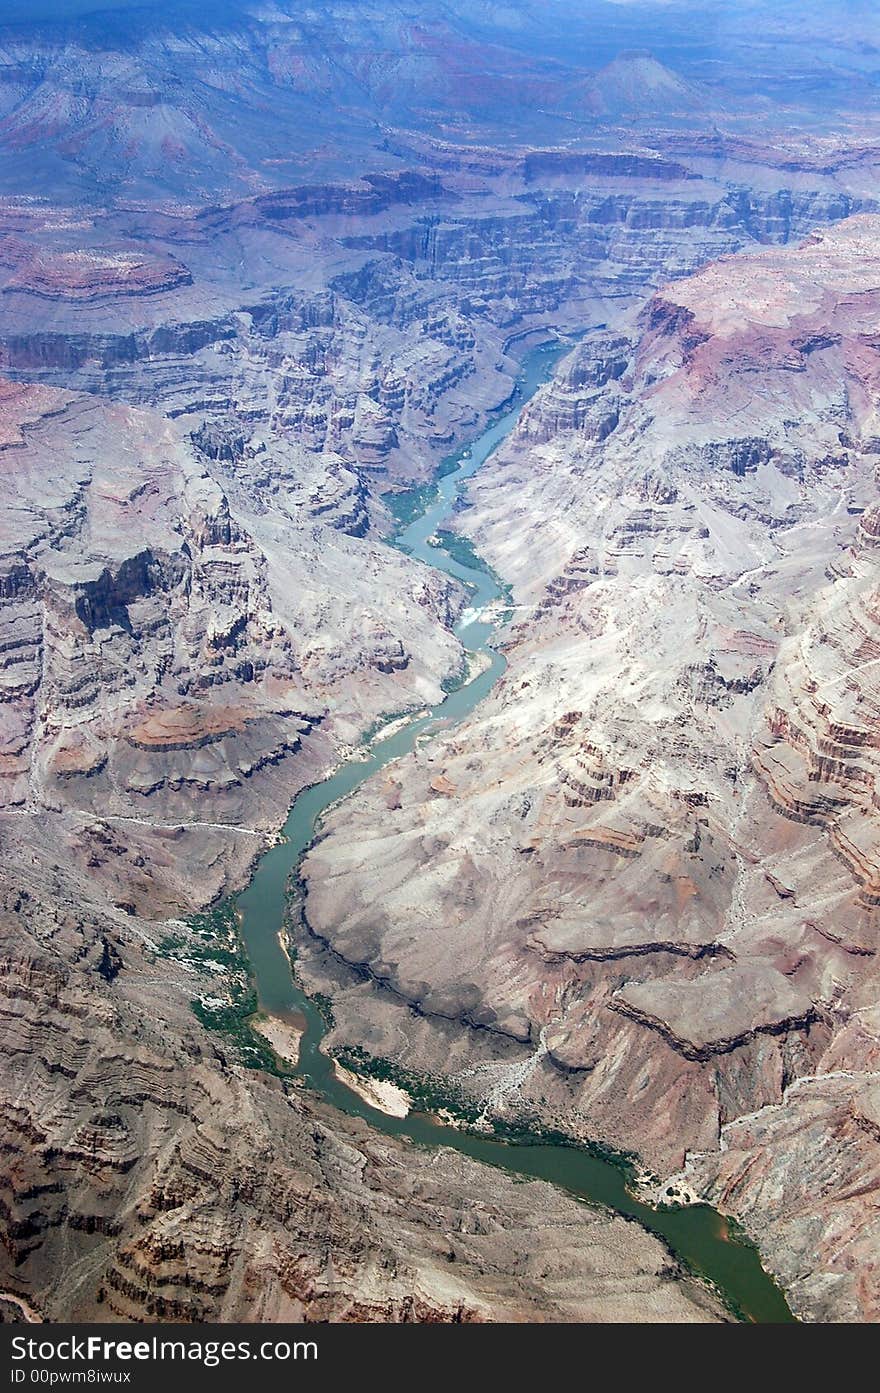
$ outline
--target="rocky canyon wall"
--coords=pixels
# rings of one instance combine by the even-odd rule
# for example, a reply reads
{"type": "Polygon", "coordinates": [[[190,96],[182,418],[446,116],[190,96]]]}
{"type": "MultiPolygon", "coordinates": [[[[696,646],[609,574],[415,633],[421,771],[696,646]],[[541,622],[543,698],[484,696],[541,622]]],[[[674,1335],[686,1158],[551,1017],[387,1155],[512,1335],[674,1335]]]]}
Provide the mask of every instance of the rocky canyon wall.
{"type": "Polygon", "coordinates": [[[146,11],[112,30],[25,22],[0,26],[0,1023],[7,1051],[0,1089],[0,1287],[50,1319],[719,1320],[723,1307],[640,1228],[448,1153],[434,1158],[320,1106],[244,1034],[204,1024],[250,1000],[247,967],[229,917],[192,918],[241,887],[299,791],[353,752],[378,718],[434,702],[462,659],[453,628],[466,592],[389,547],[388,491],[421,482],[513,392],[522,345],[556,332],[585,335],[472,486],[458,523],[514,591],[505,678],[476,716],[339,807],[308,859],[306,920],[290,926],[305,981],[335,997],[333,1040],[451,1076],[493,1115],[523,1114],[630,1149],[741,1217],[808,1318],[877,1317],[869,1207],[876,1126],[872,977],[880,878],[873,799],[877,401],[877,138],[859,59],[832,127],[789,94],[743,102],[734,76],[677,75],[642,53],[584,65],[544,6],[525,5],[519,38],[498,14],[448,5],[439,21],[414,4],[270,11],[169,25],[146,11]]]}
{"type": "Polygon", "coordinates": [[[505,644],[509,668],[480,712],[338,808],[307,860],[307,923],[296,942],[311,946],[313,981],[335,984],[338,1042],[354,1040],[411,1068],[443,1069],[492,1114],[523,1116],[638,1150],[660,1176],[685,1166],[685,1182],[743,1219],[803,1316],[876,1320],[873,1274],[876,1138],[871,1099],[876,1089],[876,819],[873,760],[877,662],[875,541],[880,230],[865,216],[806,238],[798,248],[721,261],[656,293],[628,323],[584,340],[524,413],[517,431],[471,483],[459,525],[513,588],[514,613],[505,644]]]}

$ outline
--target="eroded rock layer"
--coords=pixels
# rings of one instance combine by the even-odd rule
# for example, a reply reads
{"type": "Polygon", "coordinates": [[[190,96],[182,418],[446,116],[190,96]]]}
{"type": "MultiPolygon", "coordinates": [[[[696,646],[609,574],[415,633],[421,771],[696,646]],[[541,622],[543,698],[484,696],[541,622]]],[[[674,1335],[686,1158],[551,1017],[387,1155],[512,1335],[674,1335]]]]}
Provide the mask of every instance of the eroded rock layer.
{"type": "Polygon", "coordinates": [[[468,6],[287,4],[205,15],[175,1],[70,26],[42,23],[39,1],[9,0],[0,31],[0,975],[6,1060],[0,1090],[2,1302],[57,1319],[719,1319],[721,1310],[643,1231],[450,1155],[426,1156],[331,1114],[254,1063],[237,1033],[206,1030],[249,990],[233,936],[199,937],[187,916],[241,886],[298,791],[351,753],[378,718],[433,702],[462,658],[451,628],[466,598],[460,588],[386,547],[388,489],[421,480],[512,393],[521,349],[554,331],[589,331],[474,488],[459,522],[516,590],[508,676],[476,718],[339,811],[309,861],[309,920],[334,952],[302,933],[303,971],[337,997],[336,1038],[455,1075],[493,1110],[526,1109],[581,1135],[602,1135],[672,1169],[690,1152],[695,1184],[744,1216],[807,1314],[874,1311],[873,1277],[851,1277],[866,1254],[865,1185],[848,1196],[835,1249],[829,1218],[849,1156],[858,1170],[871,1137],[871,981],[878,875],[873,834],[876,311],[874,225],[855,221],[797,253],[730,261],[743,248],[780,247],[876,206],[878,151],[869,26],[852,21],[819,121],[808,96],[825,7],[785,49],[784,74],[763,63],[761,103],[741,81],[752,38],[734,18],[722,69],[708,81],[678,13],[653,19],[691,67],[681,76],[641,51],[645,20],[622,5],[584,25],[568,5],[468,6]],[[802,1100],[816,1111],[802,1176],[788,1166],[802,1100]],[[834,1176],[816,1217],[813,1166],[834,1176]]]}
{"type": "Polygon", "coordinates": [[[802,1313],[810,1318],[877,1319],[876,1140],[869,1117],[877,1054],[870,1023],[877,996],[878,819],[874,793],[880,662],[876,554],[880,221],[860,216],[789,249],[722,261],[659,290],[637,316],[581,343],[525,411],[516,432],[473,481],[458,523],[513,588],[515,612],[504,643],[509,669],[471,720],[395,766],[393,802],[377,781],[334,811],[305,864],[312,981],[335,984],[337,1037],[417,1068],[444,1069],[492,1113],[533,1114],[560,1127],[637,1148],[661,1174],[687,1163],[689,1182],[744,1220],[802,1313]]]}
{"type": "MultiPolygon", "coordinates": [[[[158,956],[146,922],[106,913],[91,875],[72,871],[63,832],[52,823],[37,833],[5,837],[0,918],[4,954],[0,979],[0,1024],[5,1062],[0,1101],[3,1161],[0,1205],[4,1294],[24,1301],[38,1318],[109,1320],[479,1321],[498,1319],[705,1321],[725,1318],[716,1299],[681,1273],[660,1243],[634,1224],[591,1210],[541,1183],[522,1184],[450,1151],[437,1155],[389,1139],[317,1105],[291,1084],[242,1068],[222,1037],[208,1035],[190,1014],[194,964],[158,956]],[[542,1246],[553,1235],[552,1255],[542,1246]]],[[[218,946],[214,990],[223,993],[222,955],[218,946]]]]}

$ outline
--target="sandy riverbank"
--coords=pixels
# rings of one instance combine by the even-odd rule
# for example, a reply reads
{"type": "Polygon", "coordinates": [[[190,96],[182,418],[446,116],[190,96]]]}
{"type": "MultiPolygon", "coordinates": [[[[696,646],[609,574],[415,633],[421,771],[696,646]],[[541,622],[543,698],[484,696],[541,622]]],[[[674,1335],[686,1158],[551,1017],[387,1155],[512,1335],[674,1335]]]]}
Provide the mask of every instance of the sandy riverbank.
{"type": "Polygon", "coordinates": [[[303,1031],[290,1024],[275,1017],[268,1017],[251,1021],[253,1029],[265,1038],[278,1058],[296,1068],[299,1060],[299,1052],[303,1031]]]}
{"type": "Polygon", "coordinates": [[[412,1099],[406,1091],[389,1082],[377,1080],[354,1074],[334,1059],[334,1072],[338,1080],[347,1086],[371,1106],[391,1117],[405,1118],[409,1113],[412,1105],[412,1099]]]}

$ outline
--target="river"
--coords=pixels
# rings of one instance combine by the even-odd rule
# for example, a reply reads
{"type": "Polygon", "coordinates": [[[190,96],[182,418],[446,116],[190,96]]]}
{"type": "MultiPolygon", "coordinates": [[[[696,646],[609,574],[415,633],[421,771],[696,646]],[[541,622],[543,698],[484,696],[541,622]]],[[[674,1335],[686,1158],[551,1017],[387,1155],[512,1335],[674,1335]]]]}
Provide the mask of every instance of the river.
{"type": "Polygon", "coordinates": [[[488,662],[484,670],[429,711],[415,717],[384,740],[380,730],[364,752],[342,765],[331,777],[303,791],[293,803],[280,841],[261,857],[249,886],[236,899],[241,930],[263,1011],[305,1025],[297,1071],[316,1094],[342,1112],[364,1118],[378,1131],[426,1146],[444,1146],[517,1175],[546,1179],[588,1203],[603,1205],[638,1222],[660,1238],[691,1269],[708,1279],[740,1318],[754,1322],[789,1322],[794,1319],[779,1288],[763,1269],[756,1249],[719,1213],[706,1205],[656,1209],[637,1200],[628,1188],[629,1171],[624,1162],[581,1147],[525,1138],[513,1142],[448,1126],[431,1117],[413,1113],[401,1120],[377,1111],[335,1077],[332,1061],[320,1048],[328,1027],[318,1007],[296,983],[282,940],[288,908],[288,888],[326,810],[390,762],[409,752],[438,725],[461,720],[485,697],[507,664],[490,643],[504,619],[504,597],[495,579],[485,568],[469,566],[429,540],[450,516],[459,490],[514,427],[524,403],[551,374],[554,364],[572,345],[554,342],[530,350],[524,358],[513,403],[498,413],[480,437],[444,460],[435,485],[394,496],[394,509],[401,522],[393,543],[424,562],[466,583],[472,598],[455,631],[465,649],[488,662]]]}

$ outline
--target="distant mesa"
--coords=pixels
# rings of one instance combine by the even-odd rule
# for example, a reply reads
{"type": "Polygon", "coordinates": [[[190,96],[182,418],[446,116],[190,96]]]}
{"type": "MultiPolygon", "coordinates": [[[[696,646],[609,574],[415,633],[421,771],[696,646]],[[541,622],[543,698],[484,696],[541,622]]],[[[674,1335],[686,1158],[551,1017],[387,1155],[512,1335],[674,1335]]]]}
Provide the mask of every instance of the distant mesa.
{"type": "Polygon", "coordinates": [[[16,292],[48,299],[80,303],[92,303],[121,296],[139,296],[159,293],[192,283],[191,274],[184,265],[171,256],[146,254],[131,251],[99,252],[90,249],[38,255],[25,251],[16,256],[2,256],[4,248],[0,248],[0,275],[3,263],[13,264],[2,289],[5,294],[16,292]]]}

